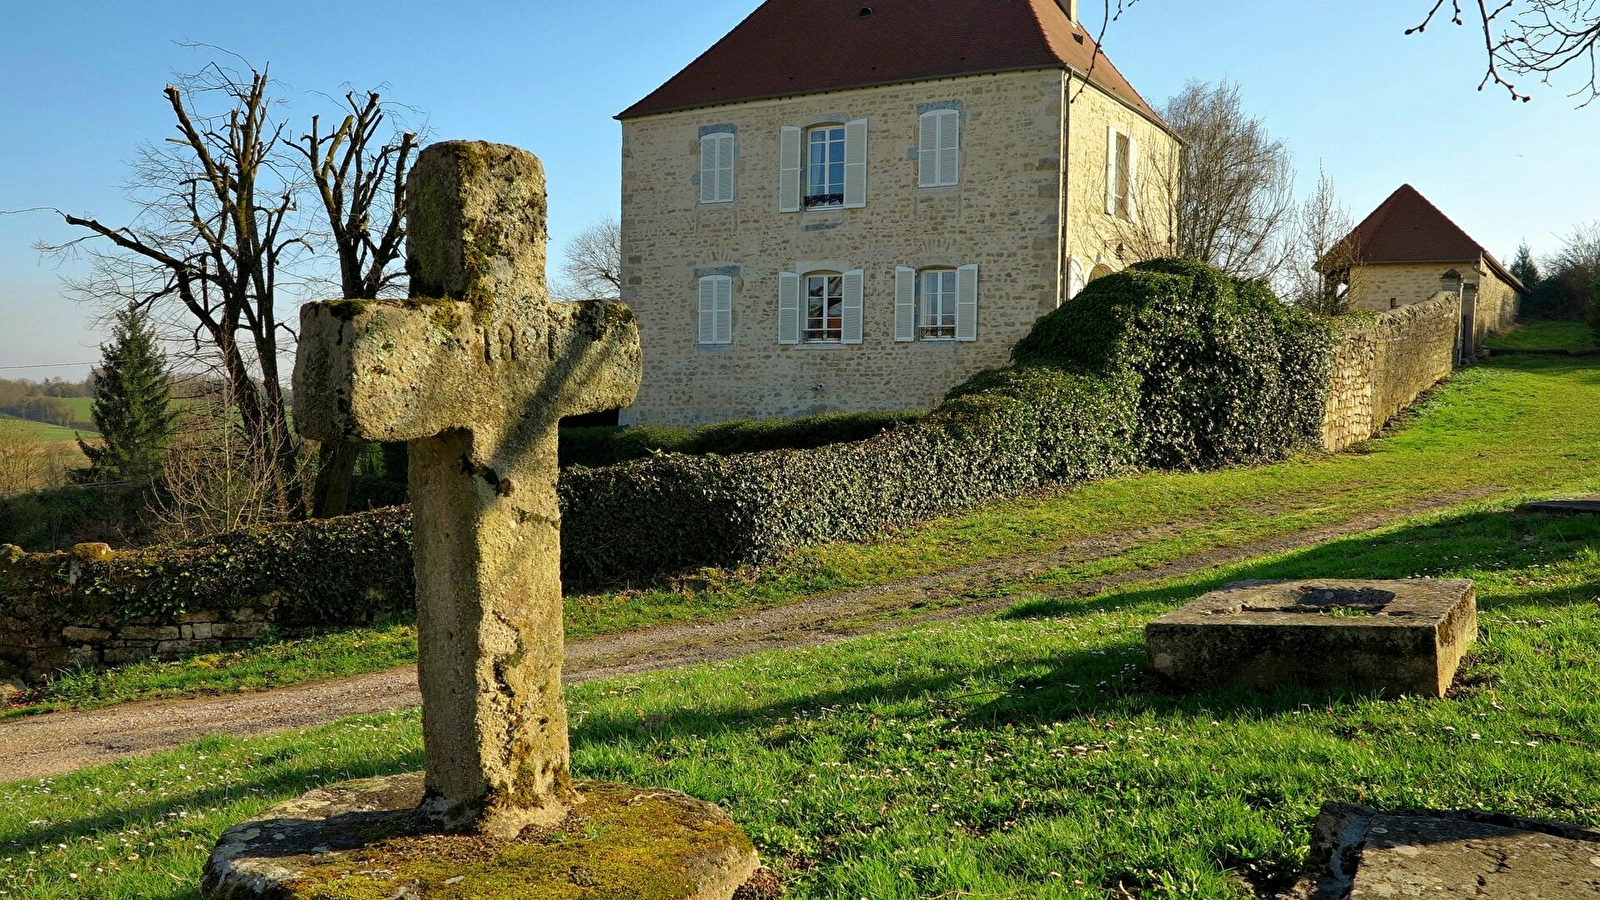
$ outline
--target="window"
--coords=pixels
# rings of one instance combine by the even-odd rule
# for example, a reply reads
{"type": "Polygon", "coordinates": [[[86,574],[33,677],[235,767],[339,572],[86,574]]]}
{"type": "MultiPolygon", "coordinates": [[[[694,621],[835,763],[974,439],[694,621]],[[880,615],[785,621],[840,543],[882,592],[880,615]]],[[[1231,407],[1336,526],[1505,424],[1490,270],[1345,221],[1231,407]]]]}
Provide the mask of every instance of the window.
{"type": "Polygon", "coordinates": [[[845,157],[846,128],[842,125],[813,128],[807,134],[807,167],[804,203],[807,207],[830,206],[840,206],[844,205],[845,157]]]}
{"type": "Polygon", "coordinates": [[[919,117],[919,142],[918,157],[919,187],[953,186],[959,182],[959,130],[960,114],[957,109],[928,111],[919,117]]]}
{"type": "Polygon", "coordinates": [[[698,342],[703,345],[732,343],[732,315],[733,303],[732,296],[733,278],[726,275],[714,275],[701,278],[698,283],[698,342]]]}
{"type": "Polygon", "coordinates": [[[1136,219],[1137,155],[1137,142],[1128,134],[1110,125],[1108,132],[1106,178],[1106,213],[1132,221],[1136,219]]]}
{"type": "Polygon", "coordinates": [[[867,175],[867,122],[863,119],[840,124],[826,124],[806,129],[784,125],[780,130],[779,167],[779,212],[796,212],[809,208],[860,208],[866,205],[867,175]]]}
{"type": "Polygon", "coordinates": [[[802,275],[791,272],[779,272],[779,292],[778,341],[783,344],[862,344],[865,270],[855,269],[841,272],[815,271],[802,275]]]}
{"type": "Polygon", "coordinates": [[[900,266],[895,270],[895,309],[894,338],[896,342],[924,341],[972,341],[977,340],[978,266],[969,264],[953,268],[928,268],[921,270],[900,266]]]}
{"type": "Polygon", "coordinates": [[[704,204],[733,202],[734,198],[734,174],[735,134],[726,132],[705,134],[700,141],[700,165],[699,172],[700,202],[704,204]]]}
{"type": "Polygon", "coordinates": [[[919,281],[920,309],[918,332],[923,339],[954,339],[956,330],[956,271],[952,269],[929,269],[922,272],[919,281]]]}
{"type": "Polygon", "coordinates": [[[806,314],[803,337],[805,342],[838,342],[842,340],[843,320],[843,275],[834,273],[821,273],[806,276],[805,285],[806,314]]]}

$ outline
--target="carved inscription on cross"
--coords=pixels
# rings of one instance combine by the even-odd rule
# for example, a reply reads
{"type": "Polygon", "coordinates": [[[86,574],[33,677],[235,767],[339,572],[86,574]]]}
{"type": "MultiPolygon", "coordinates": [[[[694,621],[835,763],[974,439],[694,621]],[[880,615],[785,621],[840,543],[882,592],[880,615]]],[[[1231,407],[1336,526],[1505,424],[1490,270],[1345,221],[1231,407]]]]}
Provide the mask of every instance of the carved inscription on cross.
{"type": "Polygon", "coordinates": [[[408,186],[408,259],[412,299],[405,301],[333,301],[304,307],[295,377],[295,422],[301,434],[320,441],[408,441],[419,615],[419,678],[422,690],[428,812],[446,826],[510,837],[527,825],[558,822],[573,802],[566,715],[560,676],[563,652],[557,477],[557,427],[560,417],[626,406],[635,397],[642,369],[639,337],[631,312],[619,303],[550,303],[545,282],[546,204],[543,170],[535,156],[515,148],[479,142],[446,142],[419,153],[408,186]]]}

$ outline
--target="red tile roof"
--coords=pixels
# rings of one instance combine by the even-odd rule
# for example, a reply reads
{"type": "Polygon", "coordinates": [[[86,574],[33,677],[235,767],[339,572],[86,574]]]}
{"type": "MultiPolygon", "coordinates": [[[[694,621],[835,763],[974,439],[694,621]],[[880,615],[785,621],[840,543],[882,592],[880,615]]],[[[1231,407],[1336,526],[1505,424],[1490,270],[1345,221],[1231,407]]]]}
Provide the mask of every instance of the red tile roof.
{"type": "Polygon", "coordinates": [[[1481,257],[1508,282],[1521,289],[1521,283],[1507,272],[1497,259],[1408,183],[1398,189],[1353,230],[1342,245],[1353,249],[1353,257],[1360,264],[1409,263],[1446,263],[1475,262],[1481,257]]]}
{"type": "Polygon", "coordinates": [[[1081,74],[1093,68],[1090,80],[1164,128],[1166,124],[1102,53],[1095,55],[1095,41],[1052,0],[767,0],[732,31],[658,89],[616,117],[620,119],[720,104],[961,75],[1043,68],[1066,68],[1081,74]]]}

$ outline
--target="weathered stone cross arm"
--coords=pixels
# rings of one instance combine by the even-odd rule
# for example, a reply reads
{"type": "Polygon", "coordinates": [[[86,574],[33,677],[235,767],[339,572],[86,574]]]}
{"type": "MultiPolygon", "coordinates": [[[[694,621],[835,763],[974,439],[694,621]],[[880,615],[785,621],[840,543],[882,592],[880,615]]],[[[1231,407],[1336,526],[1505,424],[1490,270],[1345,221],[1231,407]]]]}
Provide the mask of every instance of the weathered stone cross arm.
{"type": "Polygon", "coordinates": [[[445,826],[510,837],[527,824],[558,822],[578,799],[572,788],[561,672],[563,654],[556,425],[563,416],[626,406],[636,396],[642,357],[632,311],[615,303],[549,303],[545,284],[545,192],[542,168],[535,156],[505,145],[450,141],[419,153],[408,184],[408,258],[412,299],[397,302],[335,301],[304,306],[295,376],[295,421],[300,434],[319,440],[408,441],[419,615],[419,665],[427,762],[425,810],[445,826]]]}

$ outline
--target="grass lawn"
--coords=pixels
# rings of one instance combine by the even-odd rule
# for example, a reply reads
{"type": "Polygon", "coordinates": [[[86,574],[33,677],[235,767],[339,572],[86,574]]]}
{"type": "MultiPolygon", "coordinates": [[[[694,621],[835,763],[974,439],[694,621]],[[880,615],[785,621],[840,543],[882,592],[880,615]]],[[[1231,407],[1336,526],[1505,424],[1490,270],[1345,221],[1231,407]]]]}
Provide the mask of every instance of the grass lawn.
{"type": "MultiPolygon", "coordinates": [[[[1132,529],[1156,529],[1125,553],[1059,569],[1034,582],[1010,586],[1010,593],[1066,589],[1093,578],[1143,569],[1218,547],[1231,547],[1409,504],[1423,498],[1483,489],[1502,497],[1571,495],[1600,491],[1600,368],[1589,358],[1510,356],[1463,371],[1421,406],[1409,426],[1355,454],[1309,454],[1265,467],[1119,478],[990,505],[963,514],[931,521],[871,544],[839,544],[804,550],[779,565],[752,572],[710,572],[672,587],[568,595],[565,605],[568,638],[580,638],[693,619],[721,619],[742,610],[782,604],[832,590],[883,583],[974,563],[1051,550],[1064,542],[1132,529]]],[[[87,676],[73,685],[74,695],[98,702],[230,689],[239,680],[225,667],[183,662],[141,668],[160,684],[147,687],[142,676],[87,676]]],[[[347,675],[361,663],[336,649],[325,674],[320,675],[314,647],[306,647],[303,662],[280,677],[300,680],[347,675]]],[[[374,653],[368,672],[412,660],[414,656],[374,653]]],[[[41,700],[48,706],[72,700],[54,689],[41,700]]]]}
{"type": "MultiPolygon", "coordinates": [[[[1600,520],[1521,516],[1481,502],[1451,513],[1417,517],[1384,531],[1172,583],[1074,601],[1030,595],[1000,617],[902,631],[816,649],[769,654],[706,667],[584,684],[569,691],[577,775],[681,789],[723,805],[747,829],[794,898],[1245,898],[1252,887],[1278,886],[1303,866],[1314,811],[1326,799],[1389,806],[1475,807],[1600,825],[1600,520]],[[1153,680],[1144,662],[1140,629],[1146,621],[1196,593],[1235,578],[1469,576],[1480,586],[1480,637],[1454,699],[1396,701],[1286,688],[1265,695],[1235,689],[1176,696],[1153,680]]],[[[247,740],[218,736],[170,753],[53,779],[0,786],[0,888],[14,897],[193,898],[203,858],[222,829],[270,804],[328,782],[421,766],[419,719],[411,713],[359,718],[291,734],[247,740]]]]}
{"type": "Polygon", "coordinates": [[[1525,350],[1557,350],[1580,351],[1594,350],[1596,346],[1593,330],[1587,323],[1568,321],[1552,321],[1538,320],[1524,323],[1516,330],[1508,334],[1491,336],[1485,342],[1485,346],[1492,350],[1510,351],[1525,350]]]}

